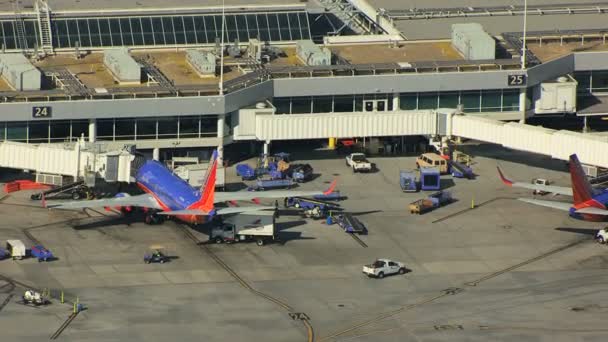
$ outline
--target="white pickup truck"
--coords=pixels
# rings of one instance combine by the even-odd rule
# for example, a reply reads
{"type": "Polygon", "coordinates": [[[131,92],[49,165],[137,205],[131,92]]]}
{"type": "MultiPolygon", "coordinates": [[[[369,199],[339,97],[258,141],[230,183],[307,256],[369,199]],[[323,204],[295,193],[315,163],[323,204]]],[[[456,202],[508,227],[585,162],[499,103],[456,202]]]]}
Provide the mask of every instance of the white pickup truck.
{"type": "Polygon", "coordinates": [[[373,264],[363,266],[363,273],[369,277],[384,278],[384,276],[394,274],[404,274],[409,271],[403,263],[390,260],[386,259],[377,259],[373,264]]]}
{"type": "Polygon", "coordinates": [[[352,168],[353,172],[359,172],[364,171],[368,172],[372,170],[372,165],[366,158],[365,154],[361,153],[352,153],[346,157],[346,165],[352,168]]]}

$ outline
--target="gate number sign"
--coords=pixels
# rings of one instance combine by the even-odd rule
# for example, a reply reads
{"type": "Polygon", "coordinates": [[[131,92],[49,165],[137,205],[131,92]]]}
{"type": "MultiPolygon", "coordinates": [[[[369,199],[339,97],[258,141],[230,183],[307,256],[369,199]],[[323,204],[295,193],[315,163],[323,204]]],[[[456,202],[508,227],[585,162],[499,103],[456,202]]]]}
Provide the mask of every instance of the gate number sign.
{"type": "Polygon", "coordinates": [[[508,86],[522,86],[526,85],[527,78],[526,80],[526,75],[522,74],[516,74],[512,75],[508,75],[508,86]]]}
{"type": "Polygon", "coordinates": [[[34,106],[36,107],[32,107],[32,114],[33,118],[48,118],[52,116],[52,108],[49,106],[34,106]]]}

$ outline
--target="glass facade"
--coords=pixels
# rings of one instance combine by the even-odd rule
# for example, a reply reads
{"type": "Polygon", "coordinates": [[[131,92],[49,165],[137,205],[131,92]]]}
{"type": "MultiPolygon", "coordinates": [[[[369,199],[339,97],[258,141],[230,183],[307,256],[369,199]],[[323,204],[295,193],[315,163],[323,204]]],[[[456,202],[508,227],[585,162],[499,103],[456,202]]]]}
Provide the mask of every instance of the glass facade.
{"type": "MultiPolygon", "coordinates": [[[[147,140],[184,138],[201,138],[217,136],[217,116],[188,116],[180,117],[141,118],[133,119],[97,119],[97,139],[103,141],[136,140],[147,140]]],[[[0,140],[7,140],[34,143],[73,141],[83,136],[88,138],[88,120],[42,120],[38,121],[10,122],[0,122],[0,140]]]]}
{"type": "MultiPolygon", "coordinates": [[[[222,16],[208,14],[206,15],[176,15],[80,18],[56,18],[51,21],[53,44],[54,48],[97,47],[132,46],[192,45],[205,44],[214,44],[216,40],[221,38],[222,16]]],[[[279,13],[227,14],[225,18],[225,39],[230,42],[238,41],[246,42],[253,37],[263,41],[285,41],[311,38],[308,16],[305,12],[283,12],[279,13]]],[[[23,21],[25,35],[24,39],[19,39],[16,21],[0,21],[0,43],[4,44],[5,49],[33,49],[39,41],[37,21],[28,19],[23,21]]]]}
{"type": "MultiPolygon", "coordinates": [[[[500,90],[448,92],[404,93],[399,95],[399,110],[428,110],[440,108],[456,108],[459,104],[463,104],[464,112],[502,112],[519,110],[519,90],[502,89],[500,90]]],[[[303,114],[336,112],[393,111],[393,94],[367,94],[363,95],[317,96],[273,98],[273,102],[277,114],[303,114]]]]}
{"type": "Polygon", "coordinates": [[[608,93],[608,70],[595,70],[597,71],[577,72],[574,73],[574,77],[578,83],[577,92],[581,95],[586,95],[598,93],[608,93]]]}

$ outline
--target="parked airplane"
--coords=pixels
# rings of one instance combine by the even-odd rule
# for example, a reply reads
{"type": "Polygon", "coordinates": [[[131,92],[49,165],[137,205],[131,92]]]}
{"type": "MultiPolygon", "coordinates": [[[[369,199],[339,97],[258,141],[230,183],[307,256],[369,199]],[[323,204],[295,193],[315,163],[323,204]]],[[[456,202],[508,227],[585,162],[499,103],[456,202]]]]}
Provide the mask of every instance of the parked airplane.
{"type": "Polygon", "coordinates": [[[561,210],[568,211],[571,217],[588,221],[604,221],[608,216],[608,191],[593,188],[589,182],[576,155],[574,154],[569,157],[569,167],[571,178],[571,188],[555,186],[539,185],[512,181],[506,178],[498,166],[497,168],[501,179],[504,184],[511,186],[554,193],[573,197],[573,204],[556,201],[549,201],[525,198],[520,198],[517,200],[561,210]]]}
{"type": "Polygon", "coordinates": [[[118,194],[116,198],[62,203],[46,203],[47,208],[68,209],[99,208],[118,207],[127,211],[134,207],[143,208],[146,212],[146,223],[153,223],[159,220],[159,215],[172,216],[186,223],[195,224],[206,222],[208,216],[234,214],[264,210],[275,209],[275,207],[253,206],[216,208],[215,203],[244,200],[254,200],[258,198],[278,198],[296,196],[311,196],[332,193],[337,182],[335,180],[326,191],[273,191],[261,193],[237,192],[215,193],[215,187],[217,167],[217,152],[214,151],[211,164],[203,186],[200,190],[194,189],[185,181],[174,174],[158,161],[148,160],[139,168],[135,177],[137,186],[143,190],[145,194],[131,196],[125,193],[118,194]]]}

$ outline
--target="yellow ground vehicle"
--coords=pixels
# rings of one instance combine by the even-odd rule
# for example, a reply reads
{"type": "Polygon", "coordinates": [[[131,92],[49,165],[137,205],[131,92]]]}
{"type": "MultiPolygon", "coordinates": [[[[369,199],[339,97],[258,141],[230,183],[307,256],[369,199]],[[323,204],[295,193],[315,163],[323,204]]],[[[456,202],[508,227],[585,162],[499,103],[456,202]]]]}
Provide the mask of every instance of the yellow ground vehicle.
{"type": "Polygon", "coordinates": [[[416,160],[416,164],[418,168],[423,167],[433,167],[438,168],[440,173],[444,174],[448,173],[448,162],[439,155],[435,153],[426,153],[419,156],[416,160]]]}

